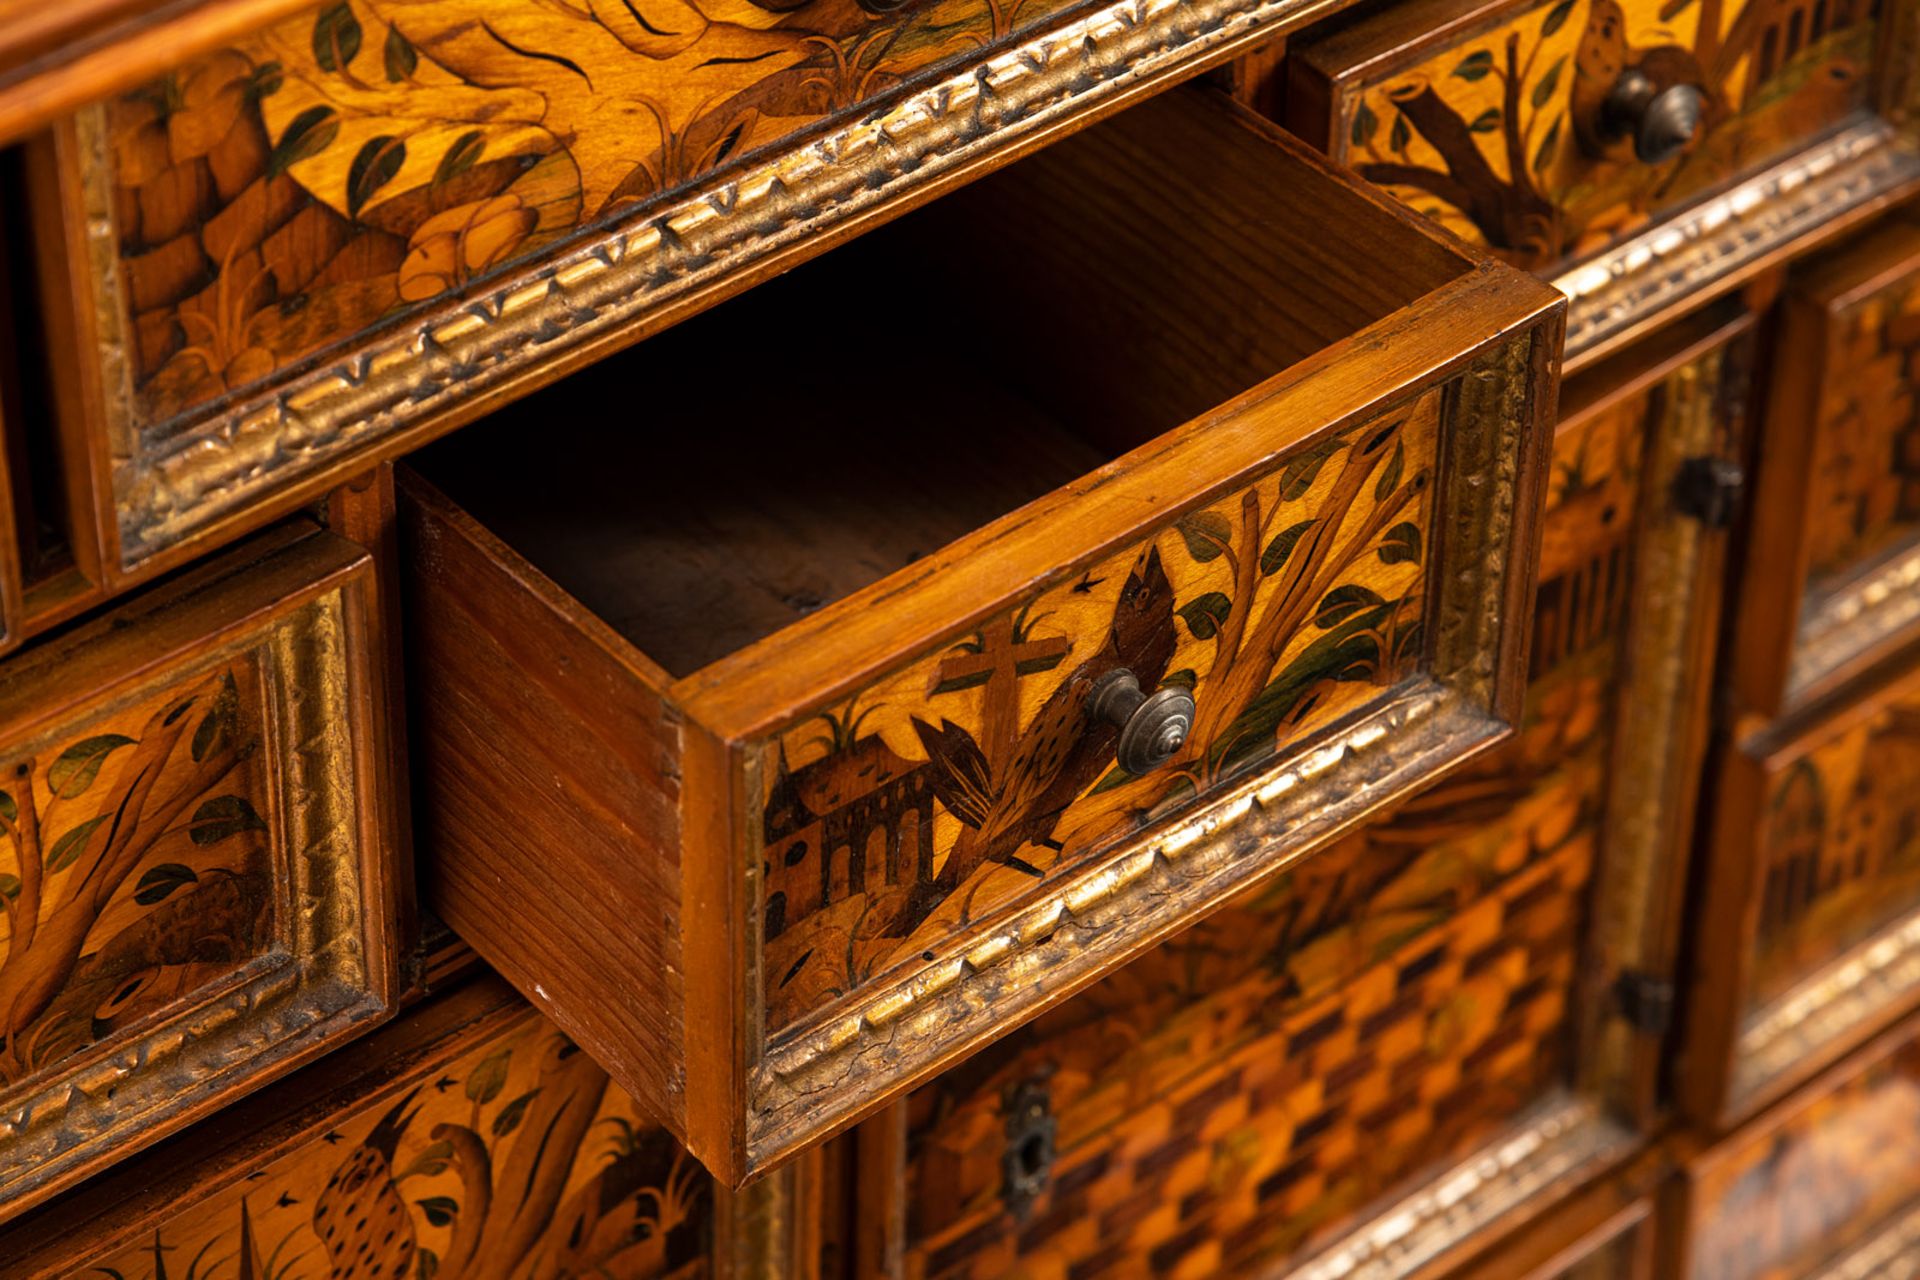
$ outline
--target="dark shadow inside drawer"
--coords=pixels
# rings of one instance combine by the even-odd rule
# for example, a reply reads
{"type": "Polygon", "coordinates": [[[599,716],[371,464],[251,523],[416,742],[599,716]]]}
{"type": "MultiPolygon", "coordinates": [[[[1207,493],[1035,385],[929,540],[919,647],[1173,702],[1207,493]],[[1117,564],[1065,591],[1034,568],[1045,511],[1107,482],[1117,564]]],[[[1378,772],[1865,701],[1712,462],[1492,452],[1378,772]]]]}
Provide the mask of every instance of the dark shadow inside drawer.
{"type": "Polygon", "coordinates": [[[671,673],[683,677],[796,621],[1253,388],[1461,275],[1462,262],[1314,169],[1248,166],[1246,124],[1216,112],[1192,117],[1202,128],[1169,131],[1164,114],[1134,112],[1073,138],[517,404],[420,454],[416,467],[444,493],[671,673]]]}

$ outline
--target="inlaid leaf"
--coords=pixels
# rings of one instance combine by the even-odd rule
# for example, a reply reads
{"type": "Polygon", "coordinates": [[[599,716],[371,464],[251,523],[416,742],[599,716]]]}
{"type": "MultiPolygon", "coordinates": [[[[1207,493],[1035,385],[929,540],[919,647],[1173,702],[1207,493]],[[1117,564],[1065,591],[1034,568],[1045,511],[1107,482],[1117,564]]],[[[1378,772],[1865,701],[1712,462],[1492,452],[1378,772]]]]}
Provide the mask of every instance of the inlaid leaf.
{"type": "Polygon", "coordinates": [[[1219,591],[1204,593],[1178,610],[1195,639],[1205,640],[1210,639],[1218,633],[1219,628],[1230,614],[1232,605],[1228,597],[1219,591]]]}
{"type": "Polygon", "coordinates": [[[139,905],[153,905],[163,900],[185,885],[197,883],[199,876],[190,868],[180,863],[165,863],[151,868],[141,876],[137,884],[134,899],[139,905]]]}
{"type": "Polygon", "coordinates": [[[1411,655],[1417,654],[1423,639],[1423,624],[1416,621],[1396,637],[1393,648],[1393,655],[1396,662],[1405,660],[1411,655]]]}
{"type": "Polygon", "coordinates": [[[1471,82],[1480,80],[1490,73],[1493,67],[1494,55],[1490,50],[1482,50],[1469,55],[1453,70],[1452,75],[1471,82]]]}
{"type": "Polygon", "coordinates": [[[251,101],[257,101],[278,92],[284,85],[285,75],[282,63],[272,59],[256,67],[249,78],[244,97],[251,101]]]}
{"type": "Polygon", "coordinates": [[[429,1224],[436,1227],[446,1227],[452,1223],[459,1210],[458,1202],[447,1196],[432,1196],[416,1202],[423,1212],[429,1224]]]}
{"type": "Polygon", "coordinates": [[[1489,107],[1478,115],[1469,125],[1470,132],[1479,133],[1486,133],[1496,131],[1500,126],[1502,118],[1501,110],[1497,107],[1489,107]]]}
{"type": "Polygon", "coordinates": [[[493,1137],[503,1138],[509,1135],[521,1122],[530,1103],[540,1090],[536,1088],[520,1095],[508,1102],[495,1117],[491,1127],[493,1137]]]}
{"type": "Polygon", "coordinates": [[[1350,618],[1362,609],[1385,604],[1384,598],[1364,585],[1351,583],[1335,587],[1323,598],[1316,611],[1314,622],[1321,630],[1329,629],[1350,618]]]}
{"type": "Polygon", "coordinates": [[[1404,472],[1405,460],[1404,442],[1396,442],[1395,449],[1377,480],[1374,491],[1375,502],[1384,501],[1399,484],[1404,472]]]}
{"type": "Polygon", "coordinates": [[[307,108],[294,117],[269,155],[266,176],[273,177],[282,174],[298,163],[321,153],[333,142],[341,127],[334,107],[319,105],[307,108]]]}
{"type": "Polygon", "coordinates": [[[453,1154],[452,1142],[441,1140],[430,1144],[393,1177],[396,1182],[413,1176],[428,1177],[437,1176],[448,1168],[453,1154]]]}
{"type": "Polygon", "coordinates": [[[223,677],[220,688],[206,714],[197,727],[191,743],[191,754],[194,761],[199,762],[231,743],[237,731],[239,711],[239,701],[237,685],[229,672],[223,677]]]}
{"type": "Polygon", "coordinates": [[[1389,146],[1394,152],[1404,154],[1411,140],[1410,128],[1404,116],[1396,112],[1389,136],[1389,146]]]}
{"type": "Polygon", "coordinates": [[[348,216],[356,217],[375,193],[398,173],[404,164],[406,156],[405,142],[391,135],[380,135],[370,139],[359,149],[349,167],[347,185],[348,216]]]}
{"type": "Polygon", "coordinates": [[[1378,122],[1377,117],[1367,104],[1363,101],[1356,110],[1350,129],[1351,144],[1356,147],[1365,147],[1376,133],[1378,122]]]}
{"type": "Polygon", "coordinates": [[[510,1055],[508,1050],[503,1049],[490,1055],[475,1066],[466,1083],[466,1095],[470,1100],[483,1105],[492,1101],[503,1089],[506,1082],[510,1055]]]}
{"type": "Polygon", "coordinates": [[[322,10],[316,19],[312,37],[312,48],[316,62],[323,71],[336,72],[345,69],[359,52],[362,38],[362,28],[350,5],[343,0],[322,10]]]}
{"type": "Polygon", "coordinates": [[[1163,686],[1175,686],[1185,688],[1190,690],[1196,687],[1198,679],[1197,672],[1191,668],[1183,668],[1166,674],[1161,681],[1163,686]]]}
{"type": "Polygon", "coordinates": [[[1304,534],[1317,522],[1310,518],[1292,525],[1275,535],[1264,550],[1260,562],[1260,570],[1263,576],[1270,576],[1281,569],[1304,534]]]}
{"type": "Polygon", "coordinates": [[[1421,555],[1421,532],[1417,525],[1408,520],[1396,524],[1387,530],[1377,551],[1378,557],[1383,563],[1392,564],[1409,562],[1418,563],[1421,555]]]}
{"type": "Polygon", "coordinates": [[[101,814],[71,829],[54,842],[46,858],[46,868],[49,873],[59,872],[72,865],[81,855],[91,834],[105,821],[109,815],[101,814]]]}
{"type": "Polygon", "coordinates": [[[415,1253],[417,1272],[417,1280],[435,1280],[440,1264],[439,1256],[432,1250],[420,1247],[415,1253]]]}
{"type": "Polygon", "coordinates": [[[48,770],[47,783],[53,795],[63,799],[75,797],[85,792],[96,779],[107,757],[114,751],[135,743],[134,739],[121,734],[109,733],[89,737],[70,746],[60,754],[48,770]]]}
{"type": "Polygon", "coordinates": [[[436,170],[433,181],[435,185],[444,184],[469,170],[477,163],[484,151],[485,145],[483,134],[477,130],[471,130],[460,135],[449,147],[436,170]]]}
{"type": "Polygon", "coordinates": [[[1667,4],[1663,5],[1659,12],[1660,21],[1664,23],[1670,21],[1691,6],[1694,0],[1668,0],[1667,4]]]}
{"type": "Polygon", "coordinates": [[[22,882],[18,877],[9,873],[0,873],[0,899],[13,900],[17,898],[22,888],[22,882]]]}
{"type": "Polygon", "coordinates": [[[188,827],[191,840],[197,846],[209,846],[239,833],[251,830],[265,831],[269,828],[249,801],[239,795],[226,795],[207,800],[196,809],[188,827]]]}
{"type": "Polygon", "coordinates": [[[1535,154],[1532,165],[1533,170],[1537,173],[1544,172],[1554,157],[1564,117],[1555,120],[1548,130],[1535,154]]]}
{"type": "Polygon", "coordinates": [[[1219,557],[1231,541],[1232,529],[1227,519],[1217,513],[1202,511],[1182,516],[1175,524],[1192,558],[1198,562],[1209,562],[1219,557]]]}
{"type": "Polygon", "coordinates": [[[0,790],[0,818],[9,823],[17,822],[18,814],[18,808],[16,802],[9,792],[0,790]]]}
{"type": "Polygon", "coordinates": [[[418,55],[414,48],[397,27],[389,27],[384,49],[385,72],[388,81],[394,83],[405,81],[411,76],[418,62],[418,55]]]}
{"type": "Polygon", "coordinates": [[[1555,34],[1566,22],[1573,11],[1575,0],[1560,0],[1548,13],[1542,25],[1540,35],[1543,40],[1555,34]]]}
{"type": "Polygon", "coordinates": [[[1552,64],[1536,83],[1530,94],[1530,99],[1534,108],[1543,109],[1552,98],[1566,60],[1564,55],[1552,64]]]}
{"type": "Polygon", "coordinates": [[[1345,447],[1345,441],[1335,439],[1322,443],[1290,463],[1282,471],[1280,481],[1280,495],[1283,501],[1294,501],[1304,496],[1311,488],[1328,459],[1340,449],[1345,447]]]}

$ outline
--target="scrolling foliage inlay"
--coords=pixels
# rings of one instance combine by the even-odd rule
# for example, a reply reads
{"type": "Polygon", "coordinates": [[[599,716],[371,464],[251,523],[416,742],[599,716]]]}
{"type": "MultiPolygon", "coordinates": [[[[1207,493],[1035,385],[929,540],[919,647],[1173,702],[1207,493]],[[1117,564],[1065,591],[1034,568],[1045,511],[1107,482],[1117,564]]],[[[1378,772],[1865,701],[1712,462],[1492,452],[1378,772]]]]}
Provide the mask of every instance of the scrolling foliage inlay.
{"type": "Polygon", "coordinates": [[[258,1277],[279,1280],[454,1280],[693,1277],[710,1274],[713,1195],[710,1179],[666,1133],[645,1120],[584,1053],[544,1022],[483,1043],[390,1102],[345,1117],[318,1139],[259,1169],[225,1192],[160,1226],[151,1239],[105,1262],[93,1273],[145,1280],[184,1275],[258,1277]]]}
{"type": "Polygon", "coordinates": [[[1249,488],[1185,516],[1156,536],[987,621],[972,635],[785,733],[766,749],[763,845],[765,998],[769,1028],[779,1028],[962,931],[969,921],[1021,899],[1119,839],[1182,808],[1415,671],[1422,655],[1431,486],[1442,397],[1434,391],[1385,419],[1316,444],[1249,488]],[[1153,774],[1130,777],[1114,765],[1116,730],[1092,723],[1084,708],[1093,681],[1119,667],[1133,671],[1144,689],[1178,683],[1194,690],[1198,715],[1182,754],[1153,774]]]}
{"type": "Polygon", "coordinates": [[[901,83],[920,70],[982,48],[1065,7],[1062,0],[932,0],[902,12],[898,0],[492,0],[342,0],[274,25],[108,104],[117,255],[125,286],[135,418],[155,423],[251,386],[412,306],[429,301],[901,83]]]}
{"type": "Polygon", "coordinates": [[[264,704],[257,670],[237,662],[187,685],[73,728],[31,755],[12,758],[0,780],[0,1088],[36,1079],[119,1032],[227,977],[273,945],[273,865],[266,793],[267,764],[259,750],[264,704]]]}
{"type": "Polygon", "coordinates": [[[1783,156],[1866,103],[1875,21],[1870,0],[1554,0],[1406,70],[1363,87],[1338,145],[1359,173],[1468,239],[1529,270],[1600,251],[1738,174],[1783,156]],[[1652,165],[1635,157],[1631,138],[1610,136],[1603,124],[1603,103],[1620,74],[1637,69],[1659,89],[1686,83],[1706,90],[1706,115],[1699,136],[1676,158],[1652,165]]]}

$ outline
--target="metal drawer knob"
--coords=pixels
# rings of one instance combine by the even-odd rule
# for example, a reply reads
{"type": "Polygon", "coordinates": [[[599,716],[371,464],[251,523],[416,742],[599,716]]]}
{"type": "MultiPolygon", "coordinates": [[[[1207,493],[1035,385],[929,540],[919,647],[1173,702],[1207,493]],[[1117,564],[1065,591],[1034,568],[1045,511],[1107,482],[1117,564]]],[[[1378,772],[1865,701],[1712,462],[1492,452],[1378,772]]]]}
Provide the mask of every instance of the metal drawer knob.
{"type": "Polygon", "coordinates": [[[1121,769],[1130,774],[1144,774],[1165,764],[1179,753],[1191,731],[1197,708],[1192,693],[1180,686],[1164,686],[1150,695],[1144,694],[1134,673],[1122,667],[1098,678],[1088,697],[1088,712],[1097,720],[1109,723],[1121,729],[1114,756],[1121,769]]]}
{"type": "Polygon", "coordinates": [[[1632,136],[1636,158],[1645,163],[1656,164],[1678,155],[1698,134],[1705,118],[1706,96],[1699,86],[1686,83],[1674,84],[1662,89],[1640,69],[1627,69],[1617,79],[1600,108],[1602,129],[1611,137],[1632,136]]]}

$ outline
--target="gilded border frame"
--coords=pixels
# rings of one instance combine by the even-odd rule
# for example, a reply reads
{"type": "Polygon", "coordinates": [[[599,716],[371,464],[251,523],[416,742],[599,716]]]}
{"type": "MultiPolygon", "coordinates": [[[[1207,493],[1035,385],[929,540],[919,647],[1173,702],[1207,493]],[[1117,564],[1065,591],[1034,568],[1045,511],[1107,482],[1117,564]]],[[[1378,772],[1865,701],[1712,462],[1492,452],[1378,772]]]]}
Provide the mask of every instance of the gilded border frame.
{"type": "MultiPolygon", "coordinates": [[[[331,586],[316,597],[217,648],[197,652],[172,674],[207,670],[237,660],[257,661],[268,694],[267,757],[280,766],[274,778],[284,861],[276,869],[278,947],[244,966],[222,991],[166,1015],[93,1060],[14,1096],[0,1118],[0,1218],[9,1217],[92,1173],[100,1161],[124,1158],[190,1121],[197,1109],[218,1104],[291,1068],[390,1011],[382,971],[391,967],[375,952],[384,922],[371,918],[384,901],[367,836],[377,828],[360,785],[370,726],[356,705],[364,648],[350,634],[362,577],[331,586]]],[[[150,681],[119,690],[121,703],[148,696],[150,681]]]]}

